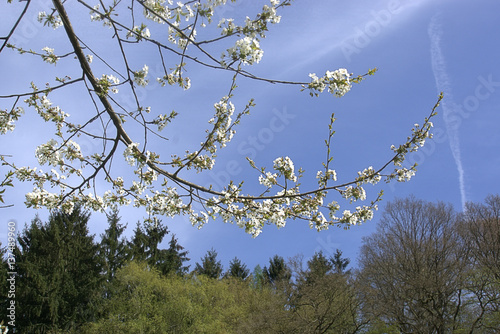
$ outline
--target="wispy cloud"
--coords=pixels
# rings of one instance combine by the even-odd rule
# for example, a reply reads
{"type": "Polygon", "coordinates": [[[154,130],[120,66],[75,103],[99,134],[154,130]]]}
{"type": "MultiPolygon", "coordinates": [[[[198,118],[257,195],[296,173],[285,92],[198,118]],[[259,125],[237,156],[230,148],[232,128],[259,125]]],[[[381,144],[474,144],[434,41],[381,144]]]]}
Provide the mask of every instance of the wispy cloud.
{"type": "Polygon", "coordinates": [[[457,168],[459,185],[461,197],[462,210],[465,210],[465,204],[467,200],[465,188],[464,172],[461,155],[459,135],[459,127],[457,122],[453,122],[452,114],[457,112],[456,103],[455,105],[451,85],[451,81],[448,75],[446,67],[446,61],[441,49],[442,27],[439,21],[440,15],[436,14],[432,19],[428,28],[428,32],[431,42],[430,52],[433,72],[438,90],[443,92],[445,97],[441,105],[444,113],[444,117],[446,128],[453,157],[457,168]]]}
{"type": "Polygon", "coordinates": [[[370,46],[373,42],[382,37],[387,33],[396,31],[397,26],[407,24],[414,15],[418,14],[418,10],[424,5],[432,2],[428,0],[415,0],[411,2],[397,2],[386,0],[365,0],[353,5],[346,5],[343,12],[337,16],[331,17],[332,13],[328,10],[316,13],[318,22],[323,22],[322,29],[318,30],[315,25],[311,25],[308,39],[287,40],[285,47],[289,53],[295,55],[302,60],[287,68],[291,70],[304,67],[318,62],[319,59],[333,56],[338,57],[335,61],[345,64],[352,63],[353,57],[362,53],[366,47],[370,46]],[[317,45],[323,45],[319,49],[317,45]]]}

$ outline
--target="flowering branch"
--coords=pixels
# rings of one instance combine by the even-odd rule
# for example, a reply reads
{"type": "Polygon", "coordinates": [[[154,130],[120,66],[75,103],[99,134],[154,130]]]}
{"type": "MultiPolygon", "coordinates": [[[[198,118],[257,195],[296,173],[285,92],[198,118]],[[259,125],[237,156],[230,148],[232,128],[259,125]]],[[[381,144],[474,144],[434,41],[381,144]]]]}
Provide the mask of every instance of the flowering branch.
{"type": "Polygon", "coordinates": [[[6,94],[1,99],[14,101],[9,109],[0,109],[0,134],[11,132],[25,110],[18,105],[22,101],[45,121],[53,124],[55,137],[38,146],[35,153],[40,166],[50,166],[50,172],[25,166],[20,167],[1,156],[2,163],[10,169],[0,188],[0,202],[4,188],[15,177],[20,181],[33,183],[34,190],[26,195],[26,206],[33,207],[61,208],[70,213],[77,202],[90,209],[103,211],[111,207],[130,204],[144,209],[149,217],[187,215],[194,226],[200,227],[213,218],[236,224],[254,237],[260,234],[267,223],[282,227],[291,219],[307,220],[311,228],[323,230],[335,225],[348,227],[371,219],[382,196],[382,191],[369,204],[342,211],[339,202],[327,198],[331,192],[350,203],[366,201],[367,196],[363,184],[396,181],[409,181],[417,167],[402,168],[406,155],[418,149],[431,135],[432,119],[442,95],[421,127],[416,124],[405,143],[392,149],[394,156],[379,168],[367,167],[350,181],[337,182],[337,173],[330,164],[333,158],[331,151],[335,117],[331,114],[326,141],[326,160],[315,174],[317,186],[304,190],[300,182],[307,174],[300,168],[296,169],[291,157],[279,156],[272,163],[272,171],[258,166],[248,157],[249,165],[256,171],[255,182],[264,187],[254,195],[243,192],[243,182],[230,181],[219,188],[201,185],[190,180],[190,169],[202,174],[213,168],[219,150],[225,148],[235,135],[237,126],[256,104],[252,98],[243,108],[235,106],[234,97],[240,77],[263,82],[296,86],[315,97],[326,91],[339,98],[348,93],[356,83],[375,73],[375,69],[357,77],[344,68],[326,71],[324,75],[309,74],[309,81],[290,81],[258,77],[246,69],[259,63],[264,54],[260,43],[271,25],[280,23],[280,11],[292,1],[271,0],[253,19],[247,17],[240,25],[232,18],[222,18],[214,27],[218,35],[211,35],[205,28],[212,23],[215,8],[225,4],[226,0],[198,0],[185,3],[168,0],[134,0],[129,7],[115,1],[92,6],[82,0],[70,5],[58,0],[53,0],[54,9],[51,14],[40,13],[39,22],[55,29],[63,27],[72,49],[69,53],[58,55],[49,46],[38,52],[7,44],[10,48],[22,54],[32,54],[50,64],[75,62],[69,55],[74,55],[82,77],[74,80],[68,76],[56,79],[60,84],[41,90],[32,82],[30,93],[6,94]],[[150,152],[151,145],[170,139],[168,128],[181,114],[176,111],[155,110],[141,103],[140,92],[154,84],[160,87],[179,86],[183,91],[191,89],[191,78],[186,75],[191,67],[200,65],[207,69],[223,71],[232,74],[227,94],[213,104],[204,138],[198,147],[183,154],[168,152],[170,158],[164,159],[164,151],[150,152]],[[119,51],[114,59],[105,59],[87,45],[74,29],[65,7],[81,5],[90,12],[90,20],[101,24],[112,32],[112,44],[119,51]],[[88,117],[82,125],[72,123],[69,115],[48,96],[70,86],[83,87],[96,111],[92,116],[75,110],[78,116],[88,117]],[[162,74],[151,81],[151,67],[143,62],[142,49],[134,53],[130,47],[153,46],[161,65],[162,74]],[[131,168],[132,177],[116,176],[115,164],[122,147],[124,160],[131,168]],[[100,142],[103,149],[84,154],[78,143],[79,137],[100,142]],[[108,188],[102,194],[96,185],[97,180],[107,182],[108,188]],[[99,77],[94,74],[94,69],[110,70],[99,77]],[[100,125],[99,131],[89,129],[91,124],[100,125]],[[198,28],[203,29],[204,40],[198,37],[198,28]],[[135,9],[134,3],[142,10],[142,19],[135,9]],[[392,163],[395,167],[393,171],[383,174],[392,163]],[[219,57],[212,51],[218,48],[221,52],[219,57]],[[48,186],[60,192],[47,191],[48,186]],[[152,133],[155,141],[148,140],[152,133]],[[179,62],[170,64],[173,58],[179,62]]]}

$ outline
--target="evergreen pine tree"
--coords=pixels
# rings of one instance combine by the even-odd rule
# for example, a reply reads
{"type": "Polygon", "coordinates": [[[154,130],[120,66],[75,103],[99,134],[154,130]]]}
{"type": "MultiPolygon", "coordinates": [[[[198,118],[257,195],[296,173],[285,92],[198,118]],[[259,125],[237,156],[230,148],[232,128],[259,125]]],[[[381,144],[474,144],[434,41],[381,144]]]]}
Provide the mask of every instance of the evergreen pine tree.
{"type": "Polygon", "coordinates": [[[276,255],[269,260],[269,268],[264,267],[263,272],[266,282],[275,285],[281,282],[288,283],[291,277],[291,272],[285,262],[283,257],[276,255]]]}
{"type": "MultiPolygon", "coordinates": [[[[127,246],[127,242],[124,238],[120,238],[127,226],[119,223],[120,219],[118,210],[114,210],[108,217],[108,227],[101,236],[100,249],[100,254],[103,264],[103,270],[106,281],[106,285],[109,285],[113,280],[117,270],[125,264],[129,257],[127,246]]],[[[107,295],[109,290],[104,293],[107,295]]]]}
{"type": "Polygon", "coordinates": [[[33,220],[30,227],[25,229],[18,239],[19,247],[15,251],[18,277],[16,281],[16,306],[16,324],[26,332],[44,332],[74,329],[88,321],[94,320],[95,303],[102,280],[100,275],[102,266],[98,254],[98,248],[88,230],[87,225],[90,215],[77,206],[70,215],[60,211],[55,211],[50,215],[48,223],[43,224],[38,217],[33,220]]]}
{"type": "Polygon", "coordinates": [[[314,254],[313,256],[307,263],[308,270],[305,273],[305,280],[307,283],[311,283],[314,281],[323,277],[332,271],[335,265],[329,259],[325,257],[321,251],[314,254]]]}
{"type": "Polygon", "coordinates": [[[147,219],[144,224],[145,228],[145,243],[144,248],[148,264],[155,266],[158,270],[166,260],[166,254],[159,247],[165,236],[168,232],[168,228],[160,223],[162,222],[157,220],[152,221],[147,219]]]}
{"type": "Polygon", "coordinates": [[[160,245],[164,238],[168,233],[168,228],[159,221],[146,220],[142,227],[139,222],[134,231],[134,235],[129,245],[129,252],[133,260],[140,261],[144,261],[158,270],[165,276],[171,273],[184,274],[189,270],[189,266],[184,266],[183,263],[190,260],[187,256],[188,252],[180,245],[174,235],[171,238],[168,249],[161,249],[160,245]]]}
{"type": "Polygon", "coordinates": [[[174,234],[173,234],[169,243],[169,248],[165,250],[161,250],[164,255],[165,261],[159,265],[159,269],[162,274],[167,275],[172,273],[183,275],[189,271],[189,265],[185,267],[184,262],[191,260],[187,257],[188,251],[183,250],[186,249],[179,244],[177,239],[174,234]]]}
{"type": "Polygon", "coordinates": [[[226,277],[240,278],[241,279],[245,280],[249,275],[249,269],[247,269],[246,265],[241,262],[236,256],[234,259],[230,261],[228,270],[226,273],[226,277]]]}
{"type": "Polygon", "coordinates": [[[342,258],[342,253],[343,252],[338,249],[337,248],[336,252],[333,257],[330,258],[330,260],[333,266],[334,266],[335,272],[339,273],[343,273],[346,272],[346,269],[350,262],[350,259],[346,258],[342,258]]]}
{"type": "Polygon", "coordinates": [[[137,222],[136,228],[134,230],[134,234],[132,238],[128,243],[128,250],[129,258],[138,262],[145,261],[147,257],[146,251],[147,237],[141,226],[141,222],[137,222]]]}
{"type": "Polygon", "coordinates": [[[207,252],[207,253],[201,260],[201,264],[196,262],[194,272],[199,275],[204,275],[210,278],[218,279],[222,276],[223,268],[221,262],[217,260],[217,253],[213,248],[207,252]]]}

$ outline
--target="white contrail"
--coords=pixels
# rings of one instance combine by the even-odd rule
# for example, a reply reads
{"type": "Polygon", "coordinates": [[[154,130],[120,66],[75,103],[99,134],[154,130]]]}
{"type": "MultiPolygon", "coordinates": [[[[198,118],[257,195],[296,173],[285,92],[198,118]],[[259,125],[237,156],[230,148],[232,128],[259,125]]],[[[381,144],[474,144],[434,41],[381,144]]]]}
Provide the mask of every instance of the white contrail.
{"type": "Polygon", "coordinates": [[[446,70],[446,62],[441,50],[440,41],[441,43],[442,29],[438,21],[439,15],[434,15],[428,28],[428,32],[431,42],[431,59],[433,72],[438,90],[444,92],[444,98],[441,104],[444,114],[444,118],[451,150],[457,167],[459,179],[459,185],[461,197],[462,210],[465,210],[466,196],[464,176],[464,171],[461,158],[459,135],[459,123],[453,121],[452,113],[457,115],[452,92],[450,80],[446,70]]]}

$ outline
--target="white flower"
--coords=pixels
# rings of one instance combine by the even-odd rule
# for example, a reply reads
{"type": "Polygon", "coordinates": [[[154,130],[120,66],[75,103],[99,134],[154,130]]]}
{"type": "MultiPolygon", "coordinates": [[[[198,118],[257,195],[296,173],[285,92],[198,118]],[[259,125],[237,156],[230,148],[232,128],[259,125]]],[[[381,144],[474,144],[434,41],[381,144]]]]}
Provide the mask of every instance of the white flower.
{"type": "MultiPolygon", "coordinates": [[[[323,92],[327,88],[330,93],[336,95],[334,96],[340,97],[346,94],[350,90],[352,86],[350,78],[350,74],[345,68],[341,68],[334,71],[326,71],[325,75],[320,78],[314,73],[309,74],[311,81],[307,87],[312,91],[323,92]]],[[[311,92],[311,95],[317,95],[317,93],[311,92]]]]}
{"type": "Polygon", "coordinates": [[[48,63],[52,64],[56,64],[56,63],[59,59],[54,53],[54,49],[47,47],[42,48],[42,51],[46,52],[45,53],[44,55],[41,55],[43,60],[48,63]]]}
{"type": "Polygon", "coordinates": [[[121,82],[120,81],[116,76],[112,75],[103,75],[101,80],[105,80],[108,82],[103,85],[106,87],[107,87],[111,86],[111,90],[114,94],[118,93],[118,89],[115,87],[112,86],[117,85],[121,82]]]}
{"type": "Polygon", "coordinates": [[[336,170],[328,169],[326,172],[326,174],[323,174],[323,171],[318,171],[316,177],[318,180],[318,184],[323,187],[325,187],[327,183],[328,180],[338,181],[337,180],[336,170]]]}
{"type": "Polygon", "coordinates": [[[264,175],[260,175],[259,178],[259,183],[269,188],[270,188],[274,185],[277,184],[277,179],[276,181],[277,175],[278,174],[273,174],[269,172],[266,172],[265,177],[264,175]]]}
{"type": "Polygon", "coordinates": [[[24,113],[24,109],[20,107],[15,107],[17,108],[13,108],[10,112],[7,112],[7,110],[1,110],[0,108],[0,134],[5,134],[10,131],[12,131],[16,128],[14,122],[18,120],[22,113],[24,113]]]}
{"type": "Polygon", "coordinates": [[[44,19],[47,15],[45,11],[42,11],[38,13],[37,19],[40,23],[41,22],[43,21],[43,17],[44,19]]]}
{"type": "Polygon", "coordinates": [[[35,155],[41,166],[47,163],[52,166],[56,166],[61,165],[64,163],[61,150],[57,147],[58,145],[57,140],[51,139],[45,144],[40,145],[36,148],[35,155]]]}
{"type": "Polygon", "coordinates": [[[397,177],[398,182],[402,182],[409,181],[415,174],[415,170],[413,169],[401,168],[396,171],[397,177]]]}
{"type": "Polygon", "coordinates": [[[229,57],[233,60],[241,60],[245,64],[251,64],[260,62],[263,55],[263,50],[260,49],[260,45],[257,39],[246,36],[236,42],[234,46],[227,50],[229,57]]]}
{"type": "Polygon", "coordinates": [[[148,82],[150,81],[146,79],[146,78],[148,74],[149,68],[147,65],[144,65],[142,69],[142,70],[134,72],[133,71],[134,77],[134,82],[143,87],[147,86],[148,82]]]}
{"type": "Polygon", "coordinates": [[[150,31],[147,27],[141,32],[141,36],[145,38],[150,38],[151,34],[150,35],[150,31]]]}
{"type": "Polygon", "coordinates": [[[281,173],[285,178],[295,182],[297,181],[297,178],[294,173],[294,165],[291,159],[287,156],[288,157],[281,157],[274,160],[273,164],[274,164],[273,168],[281,173]]]}
{"type": "Polygon", "coordinates": [[[138,147],[139,144],[137,143],[130,143],[124,151],[123,156],[124,154],[125,159],[129,165],[133,166],[136,164],[137,160],[135,157],[135,151],[138,147]]]}
{"type": "Polygon", "coordinates": [[[363,170],[363,172],[358,172],[358,176],[356,179],[357,182],[367,183],[376,184],[381,180],[381,178],[380,174],[376,173],[372,166],[369,167],[363,170]]]}
{"type": "Polygon", "coordinates": [[[364,188],[360,186],[358,186],[354,188],[351,186],[347,186],[342,192],[342,196],[346,199],[350,199],[351,202],[359,200],[365,200],[366,198],[366,193],[364,188]]]}
{"type": "Polygon", "coordinates": [[[41,11],[40,13],[39,11],[37,18],[38,22],[43,23],[45,24],[43,25],[51,25],[54,30],[58,28],[63,25],[61,18],[59,16],[47,15],[45,11],[41,11]],[[45,22],[43,22],[44,20],[45,18],[45,22]]]}
{"type": "Polygon", "coordinates": [[[114,84],[119,84],[120,82],[120,81],[116,76],[112,75],[106,75],[107,80],[113,83],[114,84]]]}
{"type": "Polygon", "coordinates": [[[28,207],[32,207],[36,209],[43,207],[50,208],[48,209],[53,209],[57,208],[59,200],[59,196],[55,194],[51,193],[44,189],[35,188],[32,192],[26,194],[25,196],[26,200],[25,203],[28,207]]]}
{"type": "Polygon", "coordinates": [[[333,170],[329,169],[326,173],[327,180],[328,179],[332,179],[333,181],[337,181],[337,175],[335,170],[333,170]]]}

